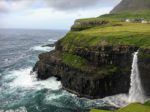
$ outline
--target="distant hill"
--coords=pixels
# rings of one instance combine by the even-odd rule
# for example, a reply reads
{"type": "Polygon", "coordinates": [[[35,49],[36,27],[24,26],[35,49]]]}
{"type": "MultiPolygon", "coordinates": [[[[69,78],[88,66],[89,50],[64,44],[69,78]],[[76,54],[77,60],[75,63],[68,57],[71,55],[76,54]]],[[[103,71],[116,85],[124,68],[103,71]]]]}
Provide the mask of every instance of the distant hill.
{"type": "Polygon", "coordinates": [[[132,12],[136,12],[140,10],[150,10],[150,0],[123,0],[109,13],[115,13],[128,12],[128,11],[132,12]]]}

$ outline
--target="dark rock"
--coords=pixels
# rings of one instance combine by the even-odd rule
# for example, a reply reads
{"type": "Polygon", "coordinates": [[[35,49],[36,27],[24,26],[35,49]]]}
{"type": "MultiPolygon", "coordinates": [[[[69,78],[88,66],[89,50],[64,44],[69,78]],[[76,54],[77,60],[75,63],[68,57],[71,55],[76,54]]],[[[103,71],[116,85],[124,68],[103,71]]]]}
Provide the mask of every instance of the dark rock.
{"type": "Polygon", "coordinates": [[[78,47],[74,53],[74,54],[82,57],[88,61],[91,65],[91,70],[82,70],[78,68],[75,68],[69,65],[65,64],[62,60],[62,55],[61,51],[54,51],[46,53],[40,54],[39,57],[40,60],[38,61],[33,70],[37,71],[39,80],[40,79],[45,79],[52,76],[56,76],[59,79],[61,79],[62,84],[65,89],[71,92],[76,94],[81,97],[85,97],[93,99],[96,98],[103,98],[103,97],[117,94],[122,93],[128,93],[130,85],[130,74],[133,55],[131,54],[137,50],[138,49],[133,47],[127,46],[120,46],[116,47],[112,46],[102,46],[104,47],[100,47],[96,48],[97,47],[83,49],[78,47]],[[108,66],[118,69],[109,73],[109,67],[107,71],[108,66]],[[105,67],[106,74],[102,72],[105,67]],[[95,72],[95,70],[99,70],[99,72],[95,72]]]}
{"type": "Polygon", "coordinates": [[[132,62],[132,58],[131,54],[135,51],[137,51],[138,48],[134,47],[122,46],[117,47],[109,46],[105,46],[101,47],[95,48],[97,47],[90,48],[92,47],[88,48],[77,48],[75,52],[76,54],[77,55],[78,55],[85,58],[89,61],[96,66],[113,65],[121,67],[126,67],[126,66],[131,64],[132,62]],[[127,60],[129,61],[124,61],[127,60]]]}
{"type": "Polygon", "coordinates": [[[144,89],[145,93],[146,96],[150,97],[150,49],[140,49],[139,54],[139,61],[138,62],[140,75],[143,89],[144,89]]]}
{"type": "Polygon", "coordinates": [[[105,20],[93,20],[85,21],[87,20],[83,21],[85,20],[80,21],[82,20],[76,20],[74,24],[71,28],[71,31],[80,31],[94,27],[104,25],[110,22],[107,21],[105,20]]]}

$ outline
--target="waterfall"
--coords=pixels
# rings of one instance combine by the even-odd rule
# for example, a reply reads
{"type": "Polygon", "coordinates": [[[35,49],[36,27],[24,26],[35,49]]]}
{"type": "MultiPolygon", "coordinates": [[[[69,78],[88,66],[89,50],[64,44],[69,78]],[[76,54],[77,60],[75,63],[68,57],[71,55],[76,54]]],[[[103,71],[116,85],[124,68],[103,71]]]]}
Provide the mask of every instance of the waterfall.
{"type": "Polygon", "coordinates": [[[129,102],[139,102],[143,103],[145,100],[145,98],[143,90],[141,83],[140,76],[138,68],[138,52],[135,52],[134,55],[132,64],[131,77],[131,81],[129,93],[129,102]]]}

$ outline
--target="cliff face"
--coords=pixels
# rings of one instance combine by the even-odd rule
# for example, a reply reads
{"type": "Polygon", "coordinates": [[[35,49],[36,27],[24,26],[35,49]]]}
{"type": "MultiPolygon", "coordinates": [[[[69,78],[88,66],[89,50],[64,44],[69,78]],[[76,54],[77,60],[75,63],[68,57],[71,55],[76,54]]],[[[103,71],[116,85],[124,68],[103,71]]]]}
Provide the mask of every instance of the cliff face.
{"type": "MultiPolygon", "coordinates": [[[[62,84],[65,89],[74,93],[80,96],[90,98],[100,98],[121,93],[128,93],[130,85],[130,78],[133,53],[139,49],[139,68],[143,86],[145,92],[147,96],[150,96],[150,85],[149,81],[150,65],[150,51],[149,53],[150,45],[150,24],[134,23],[129,23],[122,21],[126,15],[120,14],[122,15],[116,14],[118,15],[109,14],[111,15],[104,15],[100,17],[96,18],[77,20],[73,26],[70,32],[63,38],[56,43],[56,49],[50,52],[41,54],[39,56],[39,60],[35,66],[33,70],[37,72],[39,79],[46,79],[52,76],[54,76],[61,80],[62,84]]],[[[149,19],[149,15],[141,13],[138,18],[147,17],[145,18],[149,19]]],[[[137,17],[137,15],[130,15],[133,19],[137,17]]]]}
{"type": "Polygon", "coordinates": [[[132,12],[142,10],[149,10],[150,8],[150,1],[148,0],[143,0],[145,1],[141,0],[122,0],[121,3],[116,6],[111,12],[112,13],[119,13],[128,11],[132,12]]]}
{"type": "Polygon", "coordinates": [[[38,72],[38,78],[43,79],[45,79],[52,76],[56,76],[59,80],[60,79],[64,88],[78,95],[78,96],[90,98],[100,98],[120,93],[128,93],[128,92],[130,85],[130,73],[132,61],[132,53],[138,49],[133,47],[127,46],[120,46],[116,47],[110,46],[104,46],[106,47],[101,47],[95,48],[97,47],[83,49],[78,47],[74,53],[74,54],[83,58],[89,63],[90,67],[87,69],[82,69],[67,65],[61,58],[63,53],[62,52],[58,50],[47,53],[42,54],[39,56],[40,60],[33,69],[38,72]]]}
{"type": "Polygon", "coordinates": [[[148,49],[142,49],[140,50],[139,59],[139,64],[138,62],[139,66],[139,70],[141,78],[142,86],[145,92],[146,97],[147,96],[150,96],[150,50],[148,49]]]}

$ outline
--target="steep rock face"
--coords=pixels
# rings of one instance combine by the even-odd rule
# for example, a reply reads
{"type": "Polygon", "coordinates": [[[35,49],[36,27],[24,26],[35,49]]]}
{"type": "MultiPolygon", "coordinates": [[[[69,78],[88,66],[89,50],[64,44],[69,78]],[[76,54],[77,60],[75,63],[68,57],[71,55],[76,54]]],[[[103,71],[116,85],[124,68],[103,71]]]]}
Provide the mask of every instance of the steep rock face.
{"type": "Polygon", "coordinates": [[[121,93],[128,93],[128,92],[130,85],[130,72],[132,61],[132,53],[136,51],[138,49],[137,48],[126,46],[120,46],[116,47],[111,46],[107,46],[103,47],[96,47],[83,49],[81,48],[77,48],[73,54],[81,57],[88,61],[88,62],[90,66],[88,69],[84,69],[76,68],[63,62],[62,55],[63,53],[60,51],[54,51],[47,53],[41,54],[39,57],[40,60],[37,63],[34,68],[34,71],[37,71],[38,75],[38,78],[43,79],[45,79],[52,76],[56,76],[59,80],[60,79],[64,88],[78,95],[78,96],[90,98],[101,98],[103,97],[121,93]]]}
{"type": "Polygon", "coordinates": [[[150,97],[150,49],[140,49],[139,58],[139,63],[138,61],[140,75],[141,77],[142,86],[145,92],[145,95],[150,97]]]}
{"type": "Polygon", "coordinates": [[[76,20],[73,26],[71,27],[71,31],[80,31],[90,28],[98,26],[104,25],[108,23],[109,23],[109,22],[105,20],[101,20],[95,19],[93,17],[93,19],[86,21],[87,20],[82,21],[84,20],[80,21],[82,20],[76,20]]]}
{"type": "Polygon", "coordinates": [[[110,12],[113,13],[118,13],[128,11],[132,11],[132,12],[140,10],[149,10],[150,8],[150,1],[148,0],[143,0],[145,1],[141,0],[122,0],[119,5],[118,5],[110,12]]]}
{"type": "Polygon", "coordinates": [[[122,68],[127,67],[127,65],[130,65],[132,61],[131,62],[132,58],[131,53],[135,51],[137,49],[136,47],[122,46],[115,46],[117,47],[109,46],[104,46],[102,47],[97,47],[83,48],[85,49],[81,48],[77,48],[75,52],[76,54],[77,55],[78,55],[85,58],[89,61],[96,66],[100,66],[103,67],[101,66],[111,65],[118,66],[122,68]],[[124,61],[127,60],[129,61],[124,61]]]}

